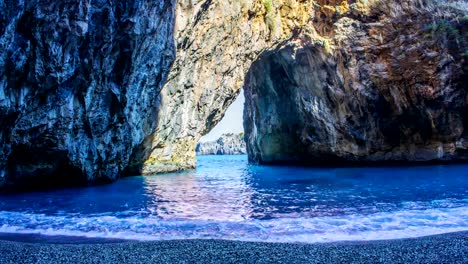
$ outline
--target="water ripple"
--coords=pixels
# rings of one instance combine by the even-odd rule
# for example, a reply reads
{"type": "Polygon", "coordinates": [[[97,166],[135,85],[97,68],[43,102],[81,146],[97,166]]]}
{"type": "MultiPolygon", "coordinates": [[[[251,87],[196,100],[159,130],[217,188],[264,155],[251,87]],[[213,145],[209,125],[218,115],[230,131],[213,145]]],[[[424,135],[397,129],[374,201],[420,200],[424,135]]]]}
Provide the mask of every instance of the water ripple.
{"type": "Polygon", "coordinates": [[[468,230],[468,165],[411,167],[349,168],[313,168],[256,166],[248,165],[245,156],[199,157],[199,167],[195,171],[155,176],[126,178],[110,185],[0,196],[0,232],[35,233],[54,235],[68,235],[149,240],[211,238],[254,241],[315,242],[401,238],[468,230]]]}

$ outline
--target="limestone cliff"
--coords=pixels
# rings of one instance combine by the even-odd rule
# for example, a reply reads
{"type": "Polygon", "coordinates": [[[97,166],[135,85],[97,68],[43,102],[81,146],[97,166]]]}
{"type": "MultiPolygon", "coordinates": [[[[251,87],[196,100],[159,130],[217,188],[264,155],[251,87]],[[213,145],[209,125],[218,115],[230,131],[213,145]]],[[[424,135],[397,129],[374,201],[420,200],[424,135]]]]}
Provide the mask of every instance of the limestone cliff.
{"type": "Polygon", "coordinates": [[[244,134],[234,134],[230,133],[228,134],[223,134],[220,138],[215,141],[203,142],[198,143],[196,149],[196,155],[238,155],[247,154],[245,141],[244,140],[244,134]]]}
{"type": "Polygon", "coordinates": [[[195,148],[199,138],[217,124],[242,87],[247,90],[245,120],[247,145],[251,160],[260,162],[311,161],[333,161],[456,160],[465,159],[467,154],[466,131],[468,124],[467,93],[467,6],[465,1],[408,0],[379,1],[375,0],[208,0],[112,1],[108,0],[0,1],[0,185],[70,184],[116,180],[121,175],[148,174],[186,169],[195,167],[195,148]]]}
{"type": "Polygon", "coordinates": [[[313,8],[311,1],[297,0],[278,1],[250,0],[230,0],[226,1],[210,0],[180,0],[178,4],[176,29],[177,57],[169,74],[168,80],[162,91],[162,105],[160,110],[158,127],[153,136],[147,138],[144,148],[134,156],[132,164],[136,164],[136,168],[130,168],[133,173],[151,174],[195,167],[195,147],[200,137],[205,134],[221,120],[225,111],[235,99],[243,85],[245,76],[251,64],[263,51],[292,36],[294,30],[308,22],[313,8]],[[144,163],[140,164],[142,157],[150,156],[144,163]]]}
{"type": "Polygon", "coordinates": [[[246,106],[244,118],[248,151],[251,160],[263,163],[294,162],[323,165],[340,165],[359,162],[454,161],[468,159],[468,71],[468,24],[466,3],[451,4],[445,1],[393,1],[375,2],[360,11],[349,9],[331,15],[322,15],[314,21],[316,31],[305,31],[292,39],[263,54],[250,70],[245,86],[246,106]],[[317,43],[316,34],[323,35],[327,44],[317,43]]]}

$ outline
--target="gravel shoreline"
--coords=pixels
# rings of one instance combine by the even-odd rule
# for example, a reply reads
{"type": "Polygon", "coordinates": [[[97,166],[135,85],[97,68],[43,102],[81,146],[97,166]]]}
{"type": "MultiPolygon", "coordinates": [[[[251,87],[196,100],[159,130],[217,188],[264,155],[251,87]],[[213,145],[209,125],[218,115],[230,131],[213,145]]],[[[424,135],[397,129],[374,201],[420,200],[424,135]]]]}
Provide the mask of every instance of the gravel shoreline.
{"type": "Polygon", "coordinates": [[[266,243],[214,240],[181,240],[146,242],[113,240],[56,237],[43,242],[38,242],[47,237],[36,235],[24,235],[0,234],[0,263],[171,263],[317,263],[468,263],[468,232],[458,232],[410,239],[314,244],[266,243]]]}

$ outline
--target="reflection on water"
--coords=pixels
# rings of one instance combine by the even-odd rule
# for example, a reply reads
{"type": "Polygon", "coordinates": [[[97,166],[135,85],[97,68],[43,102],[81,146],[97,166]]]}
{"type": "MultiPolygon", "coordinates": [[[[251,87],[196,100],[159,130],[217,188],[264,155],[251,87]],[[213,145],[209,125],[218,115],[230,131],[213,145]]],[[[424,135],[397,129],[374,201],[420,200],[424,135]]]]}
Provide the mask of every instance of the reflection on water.
{"type": "Polygon", "coordinates": [[[405,209],[426,209],[436,207],[450,207],[465,206],[468,195],[466,165],[448,166],[377,168],[323,168],[319,169],[295,167],[274,167],[248,166],[244,156],[209,156],[199,158],[200,167],[195,171],[179,174],[172,174],[145,178],[145,188],[148,198],[153,204],[152,212],[165,219],[178,218],[229,221],[238,221],[244,219],[267,219],[285,217],[306,217],[329,216],[349,214],[368,214],[405,209]]]}
{"type": "Polygon", "coordinates": [[[224,221],[241,221],[249,218],[252,214],[252,210],[251,199],[252,191],[246,183],[244,177],[217,177],[212,174],[211,177],[202,179],[197,177],[197,173],[194,172],[182,173],[182,174],[152,177],[146,177],[144,181],[146,193],[148,197],[148,210],[154,215],[156,215],[166,220],[171,219],[180,219],[184,218],[191,219],[224,221]]]}
{"type": "Polygon", "coordinates": [[[0,196],[0,232],[14,232],[147,239],[217,238],[243,240],[287,241],[313,242],[355,239],[396,238],[440,233],[453,231],[468,230],[468,165],[412,167],[349,168],[315,168],[258,166],[248,165],[246,156],[199,156],[199,167],[194,171],[146,177],[129,177],[110,185],[0,196]]]}

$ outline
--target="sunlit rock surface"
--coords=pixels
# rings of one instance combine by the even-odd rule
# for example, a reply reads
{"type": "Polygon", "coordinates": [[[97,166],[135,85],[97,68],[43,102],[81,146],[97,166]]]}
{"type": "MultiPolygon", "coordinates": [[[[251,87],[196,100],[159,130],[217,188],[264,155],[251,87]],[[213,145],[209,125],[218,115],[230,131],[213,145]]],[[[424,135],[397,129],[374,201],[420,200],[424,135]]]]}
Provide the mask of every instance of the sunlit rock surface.
{"type": "Polygon", "coordinates": [[[244,139],[244,134],[237,134],[229,133],[227,134],[223,134],[220,138],[215,141],[203,142],[197,144],[196,151],[196,155],[241,155],[247,153],[246,149],[246,145],[244,139]]]}
{"type": "Polygon", "coordinates": [[[209,132],[222,118],[226,110],[235,99],[243,85],[245,76],[251,64],[263,51],[292,36],[295,29],[309,22],[313,6],[310,1],[294,0],[283,1],[239,0],[222,1],[218,0],[179,0],[177,8],[176,38],[177,48],[177,57],[161,94],[163,103],[159,113],[158,126],[153,136],[148,139],[144,149],[130,162],[137,165],[134,173],[152,174],[160,172],[194,168],[196,164],[195,149],[200,137],[209,132]],[[149,157],[141,166],[140,162],[145,155],[149,157]]]}

